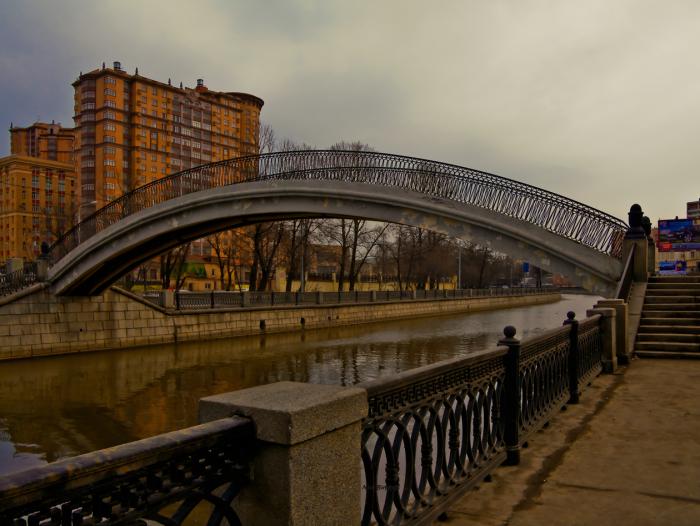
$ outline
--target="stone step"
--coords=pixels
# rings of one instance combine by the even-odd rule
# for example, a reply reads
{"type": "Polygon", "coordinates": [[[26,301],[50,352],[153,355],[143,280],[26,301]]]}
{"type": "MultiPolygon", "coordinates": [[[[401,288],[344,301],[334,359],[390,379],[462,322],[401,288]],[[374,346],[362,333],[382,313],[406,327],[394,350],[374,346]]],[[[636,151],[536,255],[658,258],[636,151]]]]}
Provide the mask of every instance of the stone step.
{"type": "Polygon", "coordinates": [[[638,333],[636,342],[669,342],[692,343],[700,343],[700,330],[696,333],[665,333],[661,332],[647,333],[638,333]]]}
{"type": "Polygon", "coordinates": [[[650,284],[655,283],[700,283],[700,276],[651,276],[648,281],[650,284]]]}
{"type": "Polygon", "coordinates": [[[635,355],[640,358],[661,359],[700,359],[700,353],[686,352],[643,351],[635,351],[635,355]]]}
{"type": "Polygon", "coordinates": [[[672,326],[695,327],[700,327],[700,320],[696,319],[684,318],[662,317],[649,317],[640,319],[640,327],[647,326],[672,326]]]}
{"type": "Polygon", "coordinates": [[[700,295],[697,296],[693,295],[663,295],[647,294],[645,297],[645,304],[650,303],[662,304],[661,303],[671,304],[675,303],[680,304],[696,304],[700,306],[700,295]]]}
{"type": "MultiPolygon", "coordinates": [[[[689,325],[670,325],[668,319],[661,319],[657,321],[664,322],[659,324],[643,324],[638,327],[638,336],[642,334],[666,334],[670,333],[679,334],[700,334],[700,324],[695,326],[689,325]]],[[[648,322],[649,318],[643,321],[648,322]]],[[[680,323],[685,320],[679,320],[680,323]]]]}
{"type": "Polygon", "coordinates": [[[645,301],[643,307],[643,311],[667,311],[690,312],[696,312],[700,313],[700,304],[692,303],[685,304],[671,303],[653,303],[645,301]]]}
{"type": "Polygon", "coordinates": [[[642,319],[647,318],[683,318],[692,319],[700,321],[700,312],[687,311],[671,310],[651,310],[643,309],[641,315],[642,319]]]}
{"type": "Polygon", "coordinates": [[[679,352],[693,352],[700,353],[700,343],[696,342],[676,342],[654,341],[637,341],[635,344],[635,351],[679,352]]]}
{"type": "Polygon", "coordinates": [[[696,294],[700,293],[700,286],[679,286],[678,284],[660,285],[654,285],[650,284],[647,288],[647,293],[650,294],[696,294]]]}

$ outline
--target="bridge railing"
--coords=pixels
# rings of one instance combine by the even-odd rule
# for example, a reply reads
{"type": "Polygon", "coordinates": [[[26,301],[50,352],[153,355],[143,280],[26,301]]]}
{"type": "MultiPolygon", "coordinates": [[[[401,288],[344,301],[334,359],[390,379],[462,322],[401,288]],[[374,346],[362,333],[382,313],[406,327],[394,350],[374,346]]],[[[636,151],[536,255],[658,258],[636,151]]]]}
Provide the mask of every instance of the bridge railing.
{"type": "Polygon", "coordinates": [[[0,524],[16,526],[103,524],[151,522],[176,526],[195,516],[213,526],[224,523],[239,524],[231,503],[248,480],[248,462],[251,457],[255,438],[254,424],[248,419],[232,417],[74,457],[0,478],[0,524]]]}
{"type": "Polygon", "coordinates": [[[437,363],[358,385],[367,390],[369,409],[362,431],[363,497],[362,524],[429,524],[469,489],[479,483],[502,463],[519,463],[521,445],[569,401],[578,401],[579,390],[601,371],[601,339],[600,316],[589,318],[578,324],[571,312],[563,327],[520,342],[514,338],[515,329],[507,327],[504,332],[506,336],[497,349],[437,363]]]}
{"type": "MultiPolygon", "coordinates": [[[[612,339],[599,314],[578,322],[571,311],[563,326],[522,341],[515,338],[515,328],[506,326],[498,347],[355,385],[366,391],[366,416],[356,428],[360,434],[361,487],[344,488],[355,493],[361,502],[350,500],[350,505],[361,507],[361,524],[428,524],[503,463],[517,464],[523,444],[568,402],[577,403],[580,392],[600,371],[605,338],[612,339]]],[[[344,476],[315,456],[293,455],[267,435],[278,428],[271,424],[271,414],[278,416],[292,410],[289,385],[275,392],[262,385],[242,395],[242,399],[257,408],[252,419],[232,417],[87,454],[0,478],[0,524],[17,526],[131,523],[139,519],[177,526],[197,513],[196,523],[241,524],[231,502],[250,484],[255,507],[289,508],[289,514],[306,510],[301,492],[296,503],[266,502],[271,485],[281,488],[275,499],[290,495],[287,478],[277,473],[321,473],[321,479],[344,476]],[[267,466],[249,479],[248,465],[267,466]],[[214,507],[205,512],[196,507],[206,501],[214,507]],[[265,434],[265,438],[256,440],[256,428],[265,434]]],[[[313,396],[318,411],[302,402],[306,415],[328,415],[329,404],[346,404],[336,389],[330,394],[313,396]]],[[[331,428],[326,432],[339,434],[328,442],[341,451],[353,451],[358,439],[344,427],[331,428]]],[[[313,500],[317,503],[325,484],[313,484],[313,500]]],[[[238,414],[234,405],[218,410],[226,414],[238,414]]],[[[233,392],[220,396],[230,401],[233,392]]],[[[252,503],[238,502],[245,509],[252,503]]],[[[322,514],[316,518],[323,525],[322,514]]]]}
{"type": "Polygon", "coordinates": [[[236,158],[199,166],[167,176],[131,191],[96,211],[58,239],[50,249],[51,261],[56,262],[81,243],[124,218],[165,201],[203,190],[235,184],[266,180],[321,180],[371,184],[418,192],[427,196],[476,206],[527,222],[598,251],[620,258],[622,248],[622,239],[627,226],[624,222],[596,209],[554,193],[513,180],[464,167],[417,158],[374,152],[318,150],[273,153],[236,158]]]}
{"type": "MultiPolygon", "coordinates": [[[[534,287],[517,287],[513,288],[450,289],[387,291],[303,292],[249,292],[219,291],[201,292],[175,291],[174,296],[175,309],[183,311],[215,309],[325,304],[367,303],[389,301],[431,300],[531,295],[557,293],[559,289],[551,287],[538,288],[534,287]]],[[[143,294],[143,298],[161,307],[165,307],[164,292],[152,291],[143,294]]]]}

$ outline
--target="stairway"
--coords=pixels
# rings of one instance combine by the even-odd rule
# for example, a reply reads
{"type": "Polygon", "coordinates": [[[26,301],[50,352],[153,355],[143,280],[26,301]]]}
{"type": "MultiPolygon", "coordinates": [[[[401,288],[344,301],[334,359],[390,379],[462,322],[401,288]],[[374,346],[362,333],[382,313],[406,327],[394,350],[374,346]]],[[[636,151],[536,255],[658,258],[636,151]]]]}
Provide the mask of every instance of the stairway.
{"type": "Polygon", "coordinates": [[[635,343],[635,355],[645,358],[700,358],[700,276],[656,276],[650,278],[647,287],[639,326],[635,343]]]}

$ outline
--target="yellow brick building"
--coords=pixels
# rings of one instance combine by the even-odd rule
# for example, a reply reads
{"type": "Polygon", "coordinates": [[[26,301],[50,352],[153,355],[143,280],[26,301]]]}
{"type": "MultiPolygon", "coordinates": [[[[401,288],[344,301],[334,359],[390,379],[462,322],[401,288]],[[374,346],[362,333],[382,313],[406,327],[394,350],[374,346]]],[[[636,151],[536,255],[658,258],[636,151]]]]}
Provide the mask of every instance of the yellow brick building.
{"type": "Polygon", "coordinates": [[[80,186],[80,197],[83,214],[91,212],[128,191],[172,173],[202,164],[246,154],[257,153],[259,118],[263,102],[260,98],[243,93],[210,91],[199,78],[195,88],[173,86],[171,82],[159,82],[139,75],[138,70],[132,75],[123,70],[118,61],[110,68],[104,67],[81,75],[74,83],[74,119],[77,132],[76,149],[80,186]]]}
{"type": "Polygon", "coordinates": [[[20,155],[11,155],[0,159],[0,264],[11,258],[35,259],[40,253],[42,242],[53,243],[59,234],[71,226],[76,218],[77,208],[77,183],[74,164],[20,155]]]}

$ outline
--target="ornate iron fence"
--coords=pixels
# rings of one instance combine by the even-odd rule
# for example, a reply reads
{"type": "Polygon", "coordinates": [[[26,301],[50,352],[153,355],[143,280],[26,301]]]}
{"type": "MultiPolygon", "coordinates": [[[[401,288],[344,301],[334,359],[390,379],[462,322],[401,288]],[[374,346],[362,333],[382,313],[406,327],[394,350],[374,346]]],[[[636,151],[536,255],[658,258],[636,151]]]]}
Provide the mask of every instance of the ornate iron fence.
{"type": "MultiPolygon", "coordinates": [[[[366,303],[388,301],[458,299],[485,297],[497,297],[546,294],[560,292],[555,288],[530,288],[463,289],[441,290],[393,291],[308,292],[240,292],[226,291],[196,292],[178,291],[174,292],[175,306],[176,310],[203,310],[217,308],[241,308],[319,304],[366,303]]],[[[159,306],[164,307],[163,292],[146,292],[143,298],[159,306]]]]}
{"type": "Polygon", "coordinates": [[[233,417],[82,455],[44,466],[5,476],[0,481],[0,526],[123,524],[153,522],[169,526],[181,525],[193,517],[212,526],[241,524],[231,504],[247,481],[248,467],[255,438],[253,423],[245,418],[233,417]]]}
{"type": "Polygon", "coordinates": [[[520,456],[520,448],[530,434],[541,428],[566,402],[577,403],[580,388],[601,371],[601,348],[600,315],[589,318],[579,324],[570,312],[563,327],[521,342],[515,338],[515,329],[507,326],[498,349],[442,362],[362,384],[368,393],[369,413],[363,425],[361,454],[363,470],[362,524],[429,524],[455,501],[503,462],[518,463],[520,456]]]}
{"type": "Polygon", "coordinates": [[[24,263],[23,268],[10,273],[0,274],[0,297],[14,293],[35,283],[38,281],[37,266],[37,262],[27,262],[29,263],[24,263]]]}
{"type": "Polygon", "coordinates": [[[527,222],[605,254],[621,257],[622,238],[628,226],[624,222],[596,209],[554,193],[510,179],[464,167],[422,159],[385,153],[323,150],[309,150],[247,156],[204,165],[170,175],[129,192],[95,212],[62,236],[51,248],[52,262],[57,261],[82,242],[125,217],[162,202],[198,191],[229,185],[264,180],[319,180],[353,182],[403,189],[433,197],[476,206],[527,222]]]}

